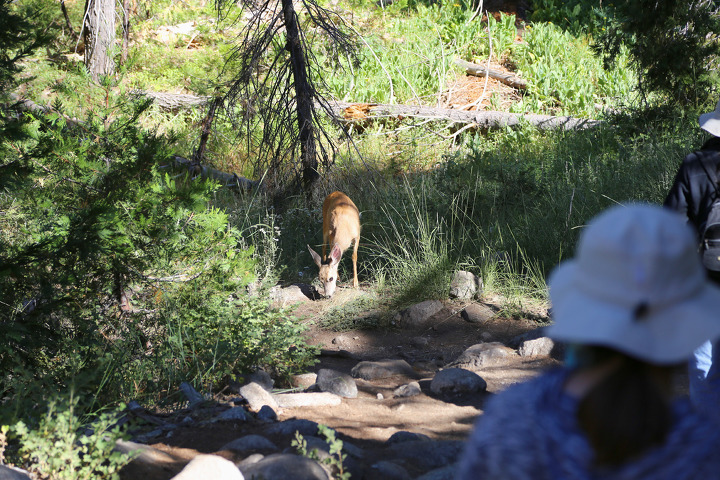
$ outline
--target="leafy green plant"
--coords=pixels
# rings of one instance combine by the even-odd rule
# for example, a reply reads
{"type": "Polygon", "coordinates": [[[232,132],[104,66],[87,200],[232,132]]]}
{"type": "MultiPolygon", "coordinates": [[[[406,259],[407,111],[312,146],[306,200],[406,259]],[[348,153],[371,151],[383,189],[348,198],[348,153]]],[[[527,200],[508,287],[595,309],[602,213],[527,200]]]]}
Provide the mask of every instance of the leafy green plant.
{"type": "Polygon", "coordinates": [[[75,411],[77,400],[72,396],[68,401],[55,401],[50,403],[46,414],[41,418],[36,426],[29,425],[24,421],[20,421],[9,429],[14,440],[19,444],[18,461],[31,471],[51,480],[118,479],[120,469],[131,461],[134,455],[113,450],[118,440],[125,437],[116,423],[125,405],[120,405],[116,410],[102,413],[85,426],[75,411]]]}
{"type": "Polygon", "coordinates": [[[594,118],[599,115],[598,108],[602,109],[606,105],[613,105],[620,99],[627,99],[634,85],[635,78],[625,66],[625,56],[619,55],[617,64],[614,68],[605,70],[602,62],[593,52],[587,39],[574,37],[569,33],[550,23],[540,23],[527,26],[523,42],[515,47],[513,58],[522,77],[528,79],[528,93],[522,101],[513,105],[512,110],[518,112],[550,112],[554,114],[584,116],[594,118]]]}
{"type": "MultiPolygon", "coordinates": [[[[262,368],[278,377],[283,378],[314,363],[317,352],[315,348],[307,347],[301,333],[307,328],[300,324],[285,310],[272,310],[265,301],[249,298],[239,298],[224,302],[218,298],[208,305],[202,290],[194,286],[179,297],[174,296],[163,309],[164,313],[166,341],[156,351],[156,377],[166,379],[169,387],[186,380],[211,392],[213,386],[233,375],[262,368]],[[221,301],[222,305],[214,304],[221,301]]],[[[135,377],[145,376],[141,366],[135,377]]]]}
{"type": "Polygon", "coordinates": [[[104,87],[110,107],[103,116],[89,115],[83,122],[66,119],[60,105],[49,115],[37,115],[23,126],[28,137],[22,141],[6,140],[0,148],[8,154],[0,179],[5,188],[0,207],[12,213],[2,225],[19,227],[14,231],[3,228],[0,271],[4,308],[0,309],[0,364],[3,374],[3,392],[7,398],[20,399],[16,392],[26,391],[28,378],[46,385],[74,383],[81,379],[90,404],[120,395],[157,399],[159,394],[188,379],[209,386],[236,369],[260,364],[273,366],[280,375],[305,364],[313,357],[300,337],[300,329],[282,312],[270,311],[264,303],[246,298],[245,287],[255,278],[256,264],[251,246],[240,231],[230,226],[227,213],[208,204],[218,186],[208,181],[190,181],[184,173],[174,174],[167,140],[140,128],[137,123],[149,103],[113,103],[110,83],[104,87]]]}
{"type": "Polygon", "coordinates": [[[336,435],[336,431],[322,424],[318,424],[318,433],[324,436],[329,448],[328,452],[328,456],[322,459],[318,454],[316,449],[308,451],[307,442],[301,434],[297,431],[295,433],[295,439],[292,440],[291,446],[295,447],[299,454],[305,457],[318,461],[327,465],[334,471],[334,478],[341,480],[347,480],[351,478],[350,472],[346,471],[343,464],[347,454],[342,453],[343,443],[336,435]]]}

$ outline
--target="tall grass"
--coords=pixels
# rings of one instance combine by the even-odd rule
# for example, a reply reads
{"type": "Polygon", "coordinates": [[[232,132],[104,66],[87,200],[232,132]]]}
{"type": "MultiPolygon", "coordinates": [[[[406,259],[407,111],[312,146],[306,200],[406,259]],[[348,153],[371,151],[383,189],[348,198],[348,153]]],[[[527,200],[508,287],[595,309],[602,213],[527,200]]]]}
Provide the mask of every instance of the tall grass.
{"type": "MultiPolygon", "coordinates": [[[[577,237],[590,219],[609,206],[634,202],[662,203],[680,161],[687,152],[699,146],[703,137],[689,119],[682,122],[647,123],[645,132],[622,120],[585,131],[543,133],[531,128],[473,136],[459,152],[447,156],[436,168],[368,183],[356,174],[335,178],[333,187],[348,192],[360,209],[363,228],[359,256],[360,279],[364,286],[382,285],[382,291],[393,297],[395,306],[422,299],[446,297],[451,273],[459,268],[472,270],[483,277],[487,292],[499,293],[506,297],[545,299],[544,278],[557,263],[573,254],[577,237]]],[[[319,202],[311,207],[299,206],[278,217],[281,264],[294,265],[282,276],[287,281],[314,278],[316,272],[304,244],[318,245],[321,240],[321,214],[319,202]]],[[[341,264],[341,278],[349,278],[350,259],[344,258],[341,264]]]]}
{"type": "MultiPolygon", "coordinates": [[[[380,123],[355,136],[354,143],[363,156],[362,163],[350,148],[341,152],[334,171],[323,187],[327,192],[337,189],[347,192],[362,211],[363,230],[360,249],[360,278],[364,282],[392,288],[406,297],[441,297],[452,270],[463,265],[485,275],[488,288],[501,290],[504,283],[519,291],[538,292],[537,280],[573,250],[576,236],[588,219],[611,204],[639,200],[660,203],[682,155],[701,143],[698,133],[685,125],[695,120],[678,119],[675,125],[652,125],[643,119],[640,129],[628,118],[589,131],[540,133],[530,128],[466,135],[453,140],[462,143],[460,148],[428,129],[399,129],[400,123],[380,123]]],[[[318,44],[316,54],[328,65],[326,80],[332,96],[350,101],[436,103],[448,80],[463,74],[451,64],[455,56],[481,63],[489,58],[514,67],[530,86],[512,109],[518,112],[561,114],[602,118],[604,110],[633,105],[633,76],[626,67],[606,70],[590,51],[588,38],[577,28],[572,35],[549,23],[529,23],[518,43],[515,17],[481,19],[466,0],[429,4],[408,0],[399,0],[383,10],[358,2],[326,6],[353,9],[348,25],[362,36],[363,54],[359,62],[338,71],[324,53],[327,46],[318,44]]],[[[119,88],[171,89],[181,87],[196,93],[209,93],[219,73],[229,31],[209,21],[213,11],[205,2],[155,2],[148,18],[136,17],[135,31],[148,42],[138,42],[119,88]],[[153,32],[161,25],[175,24],[199,17],[198,50],[188,49],[185,39],[168,46],[153,41],[153,32]]],[[[282,212],[275,211],[262,198],[216,199],[227,210],[248,244],[254,246],[262,279],[305,282],[317,275],[305,246],[321,243],[321,197],[309,206],[300,198],[282,212]]],[[[68,63],[54,72],[46,62],[29,64],[29,72],[38,75],[38,82],[27,85],[30,94],[46,92],[44,83],[55,82],[50,94],[70,100],[69,91],[81,92],[65,107],[70,112],[100,95],[79,87],[87,80],[80,68],[68,63]]],[[[196,141],[201,112],[177,114],[153,110],[143,121],[178,135],[177,153],[190,155],[196,141]]],[[[230,125],[218,124],[209,146],[216,167],[241,174],[252,153],[236,145],[230,125]]],[[[341,278],[348,277],[348,258],[341,263],[341,278]]]]}

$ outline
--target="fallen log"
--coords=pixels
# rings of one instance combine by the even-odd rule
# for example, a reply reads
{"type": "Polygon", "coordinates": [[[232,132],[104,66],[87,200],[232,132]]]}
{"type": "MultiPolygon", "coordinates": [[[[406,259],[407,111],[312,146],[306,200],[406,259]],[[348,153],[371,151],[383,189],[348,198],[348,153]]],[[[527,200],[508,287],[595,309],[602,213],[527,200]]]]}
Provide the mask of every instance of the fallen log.
{"type": "Polygon", "coordinates": [[[486,68],[481,65],[472,63],[461,59],[455,59],[454,63],[459,66],[465,69],[466,74],[481,77],[487,76],[495,79],[505,84],[517,89],[523,90],[527,89],[527,82],[519,77],[511,73],[506,73],[486,68]]]}
{"type": "Polygon", "coordinates": [[[144,96],[153,99],[153,103],[164,110],[177,111],[181,109],[188,109],[197,106],[204,106],[212,101],[214,97],[208,96],[198,96],[187,94],[177,94],[162,92],[143,91],[139,90],[134,90],[130,92],[130,96],[144,96]]]}
{"type": "Polygon", "coordinates": [[[59,114],[64,118],[68,125],[75,126],[83,124],[80,120],[68,116],[55,111],[52,107],[38,104],[31,100],[20,97],[18,94],[13,93],[9,93],[9,99],[22,111],[26,111],[40,115],[45,115],[54,112],[59,114]]]}
{"type": "MultiPolygon", "coordinates": [[[[602,122],[592,119],[585,119],[568,116],[556,116],[526,113],[521,114],[495,111],[467,111],[418,105],[401,105],[356,103],[329,101],[328,104],[335,118],[347,122],[354,122],[386,118],[393,118],[397,120],[402,120],[406,118],[416,118],[429,121],[447,122],[463,124],[485,129],[498,129],[518,126],[523,123],[527,123],[541,130],[551,130],[555,129],[574,130],[595,127],[602,122]]],[[[161,108],[188,108],[205,105],[211,101],[212,97],[205,96],[181,95],[152,92],[136,92],[135,95],[146,95],[156,100],[161,108]]]]}
{"type": "Polygon", "coordinates": [[[191,178],[195,178],[199,177],[203,179],[212,179],[224,187],[234,188],[240,190],[247,191],[262,186],[261,182],[248,179],[237,175],[238,174],[224,172],[217,169],[194,162],[191,160],[177,155],[173,157],[174,167],[186,168],[190,174],[191,178]]]}
{"type": "Polygon", "coordinates": [[[401,120],[407,118],[415,118],[425,120],[441,121],[471,125],[486,129],[496,129],[519,126],[523,123],[528,123],[541,130],[551,130],[555,129],[574,130],[594,127],[602,123],[597,120],[563,116],[556,116],[533,114],[519,114],[495,111],[467,111],[416,105],[357,104],[341,102],[331,102],[333,113],[336,117],[352,121],[391,118],[401,120]],[[365,114],[364,118],[359,115],[359,110],[365,114]]]}

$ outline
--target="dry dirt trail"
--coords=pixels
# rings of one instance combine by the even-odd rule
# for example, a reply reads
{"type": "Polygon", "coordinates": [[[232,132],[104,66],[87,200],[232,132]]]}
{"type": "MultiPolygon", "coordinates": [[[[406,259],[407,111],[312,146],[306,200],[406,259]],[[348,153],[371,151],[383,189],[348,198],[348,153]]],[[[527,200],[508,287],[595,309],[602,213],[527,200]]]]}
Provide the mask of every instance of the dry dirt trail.
{"type": "MultiPolygon", "coordinates": [[[[363,292],[342,287],[333,299],[303,302],[294,313],[310,326],[306,334],[308,342],[324,349],[311,373],[327,367],[347,374],[362,360],[400,359],[413,366],[414,373],[369,381],[356,379],[359,395],[355,398],[343,398],[339,405],[278,409],[278,420],[304,419],[328,426],[337,431],[342,440],[362,449],[368,454],[362,461],[369,465],[382,459],[387,440],[398,432],[410,432],[423,435],[433,440],[465,440],[488,397],[512,384],[529,378],[559,362],[548,356],[524,357],[513,355],[496,364],[476,371],[487,383],[487,391],[455,398],[439,398],[430,392],[429,383],[436,371],[455,359],[470,346],[485,342],[500,342],[507,345],[513,339],[542,325],[535,320],[508,318],[497,314],[498,306],[490,302],[443,302],[445,306],[420,328],[409,329],[355,330],[336,332],[317,327],[313,321],[319,313],[351,301],[363,292]],[[487,307],[488,316],[477,324],[462,319],[462,310],[471,303],[478,303],[487,307]],[[412,381],[419,382],[422,393],[413,397],[393,398],[393,390],[412,381]]],[[[289,447],[288,436],[268,435],[268,423],[260,421],[202,421],[217,415],[217,404],[164,416],[149,412],[179,426],[168,435],[144,438],[140,441],[168,455],[162,462],[128,467],[122,477],[126,479],[142,478],[152,480],[170,479],[191,459],[199,453],[214,453],[236,462],[242,461],[248,455],[222,449],[227,443],[244,436],[254,434],[265,436],[282,448],[289,447]],[[181,422],[184,417],[192,417],[194,422],[181,422]]],[[[218,404],[231,403],[239,394],[228,392],[215,396],[218,404]]],[[[410,471],[413,479],[424,471],[410,471]]],[[[529,316],[542,319],[542,312],[529,316]]]]}

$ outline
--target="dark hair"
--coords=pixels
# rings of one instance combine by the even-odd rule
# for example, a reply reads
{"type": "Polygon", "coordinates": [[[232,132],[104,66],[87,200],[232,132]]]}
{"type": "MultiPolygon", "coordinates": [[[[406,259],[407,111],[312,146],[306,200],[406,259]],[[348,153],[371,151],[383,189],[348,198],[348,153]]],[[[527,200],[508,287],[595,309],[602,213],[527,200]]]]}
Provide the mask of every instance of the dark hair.
{"type": "Polygon", "coordinates": [[[596,385],[580,400],[577,416],[580,427],[587,435],[596,455],[595,464],[609,466],[619,465],[643,453],[649,448],[663,443],[672,423],[670,403],[672,384],[673,367],[655,366],[604,347],[587,347],[593,352],[598,364],[613,358],[619,358],[622,364],[596,385]]]}

